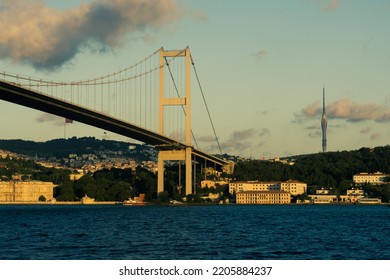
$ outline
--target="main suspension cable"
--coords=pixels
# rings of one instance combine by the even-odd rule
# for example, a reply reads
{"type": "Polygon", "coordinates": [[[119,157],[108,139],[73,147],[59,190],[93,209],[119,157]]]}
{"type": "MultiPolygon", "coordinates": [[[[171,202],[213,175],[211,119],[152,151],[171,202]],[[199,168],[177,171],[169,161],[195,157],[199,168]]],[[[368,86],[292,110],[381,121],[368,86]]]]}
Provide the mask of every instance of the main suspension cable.
{"type": "Polygon", "coordinates": [[[207,111],[209,118],[214,134],[221,156],[223,154],[216,132],[214,124],[212,120],[210,112],[207,104],[203,90],[200,82],[199,77],[196,70],[195,64],[193,60],[192,55],[190,55],[191,61],[192,67],[193,65],[194,73],[195,73],[202,97],[207,111]]]}

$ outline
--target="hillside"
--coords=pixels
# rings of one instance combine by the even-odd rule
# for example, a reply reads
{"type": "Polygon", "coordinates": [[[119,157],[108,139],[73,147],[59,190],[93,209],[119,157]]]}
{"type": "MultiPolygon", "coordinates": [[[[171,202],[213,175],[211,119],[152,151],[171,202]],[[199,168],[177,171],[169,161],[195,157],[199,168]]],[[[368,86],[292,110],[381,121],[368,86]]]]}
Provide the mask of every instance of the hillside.
{"type": "MultiPolygon", "coordinates": [[[[243,160],[236,163],[234,175],[226,175],[234,180],[285,181],[292,179],[304,182],[309,186],[308,193],[313,194],[317,188],[329,188],[333,194],[344,194],[353,184],[353,175],[363,172],[371,173],[380,172],[390,175],[390,145],[382,147],[371,148],[363,148],[353,151],[332,152],[295,156],[288,159],[293,165],[285,164],[281,162],[273,162],[262,160],[243,160]]],[[[0,149],[32,157],[59,158],[64,158],[72,154],[84,155],[95,154],[101,154],[124,157],[137,161],[156,161],[157,151],[151,146],[108,140],[101,140],[90,137],[84,138],[58,139],[42,142],[38,142],[19,140],[0,140],[0,149]]],[[[51,170],[43,168],[30,161],[0,159],[0,175],[9,179],[14,173],[25,174],[32,174],[32,179],[54,180],[59,183],[66,177],[65,173],[53,175],[51,170]]],[[[381,197],[383,201],[390,201],[390,184],[382,186],[363,186],[368,196],[381,197]]],[[[174,167],[169,173],[167,181],[167,189],[172,190],[177,184],[177,168],[174,167]]],[[[149,173],[144,179],[154,181],[155,174],[149,173]]],[[[155,186],[149,181],[148,185],[155,186]]]]}
{"type": "MultiPolygon", "coordinates": [[[[390,175],[390,145],[382,147],[371,148],[362,148],[358,150],[352,151],[332,152],[298,156],[294,157],[295,165],[290,165],[277,162],[272,162],[256,160],[239,162],[235,168],[234,179],[238,180],[283,181],[291,179],[298,180],[304,182],[309,186],[309,194],[314,193],[317,188],[332,188],[332,192],[336,194],[342,194],[353,185],[353,175],[363,172],[371,173],[380,172],[390,175]]],[[[390,200],[390,188],[388,184],[385,189],[372,186],[366,188],[367,193],[372,195],[385,197],[385,201],[390,200]]]]}
{"type": "Polygon", "coordinates": [[[123,156],[127,156],[137,161],[149,160],[153,160],[156,154],[155,149],[151,146],[111,140],[102,140],[91,137],[86,137],[78,138],[74,137],[67,139],[56,139],[43,142],[38,142],[23,140],[0,140],[0,149],[9,151],[15,153],[25,155],[32,157],[47,158],[65,158],[69,156],[69,154],[76,154],[80,155],[85,154],[95,154],[100,151],[111,151],[120,152],[123,156]]]}

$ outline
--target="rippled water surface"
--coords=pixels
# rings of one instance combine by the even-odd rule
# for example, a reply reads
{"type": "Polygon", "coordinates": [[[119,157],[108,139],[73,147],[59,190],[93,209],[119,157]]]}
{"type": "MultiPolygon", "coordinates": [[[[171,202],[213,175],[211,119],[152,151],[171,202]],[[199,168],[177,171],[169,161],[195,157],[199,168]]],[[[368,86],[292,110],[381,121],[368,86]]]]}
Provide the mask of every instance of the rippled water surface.
{"type": "Polygon", "coordinates": [[[301,205],[277,206],[232,206],[199,206],[181,207],[155,206],[137,207],[115,206],[0,206],[0,259],[74,259],[78,260],[89,259],[276,259],[352,259],[390,259],[390,207],[385,206],[301,205]]]}

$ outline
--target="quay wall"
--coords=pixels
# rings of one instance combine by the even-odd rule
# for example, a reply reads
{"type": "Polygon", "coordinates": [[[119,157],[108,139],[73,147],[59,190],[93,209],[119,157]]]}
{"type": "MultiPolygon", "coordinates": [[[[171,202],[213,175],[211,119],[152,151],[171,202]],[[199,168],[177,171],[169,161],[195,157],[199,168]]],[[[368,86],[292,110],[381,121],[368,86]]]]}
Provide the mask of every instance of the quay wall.
{"type": "Polygon", "coordinates": [[[71,202],[60,202],[56,201],[58,202],[0,202],[0,205],[116,205],[120,203],[112,201],[102,202],[94,202],[82,203],[81,201],[71,202]]]}

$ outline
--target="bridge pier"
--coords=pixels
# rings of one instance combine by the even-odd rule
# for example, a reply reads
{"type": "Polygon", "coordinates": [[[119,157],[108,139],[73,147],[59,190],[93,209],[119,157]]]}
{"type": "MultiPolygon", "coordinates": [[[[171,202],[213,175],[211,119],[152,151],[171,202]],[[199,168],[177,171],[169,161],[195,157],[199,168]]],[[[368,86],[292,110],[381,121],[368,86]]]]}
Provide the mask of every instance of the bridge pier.
{"type": "Polygon", "coordinates": [[[167,161],[177,160],[178,161],[185,161],[185,167],[186,171],[185,180],[185,195],[192,194],[192,148],[188,147],[182,150],[163,150],[159,151],[158,156],[158,176],[157,193],[158,195],[164,191],[164,162],[167,161]]]}

